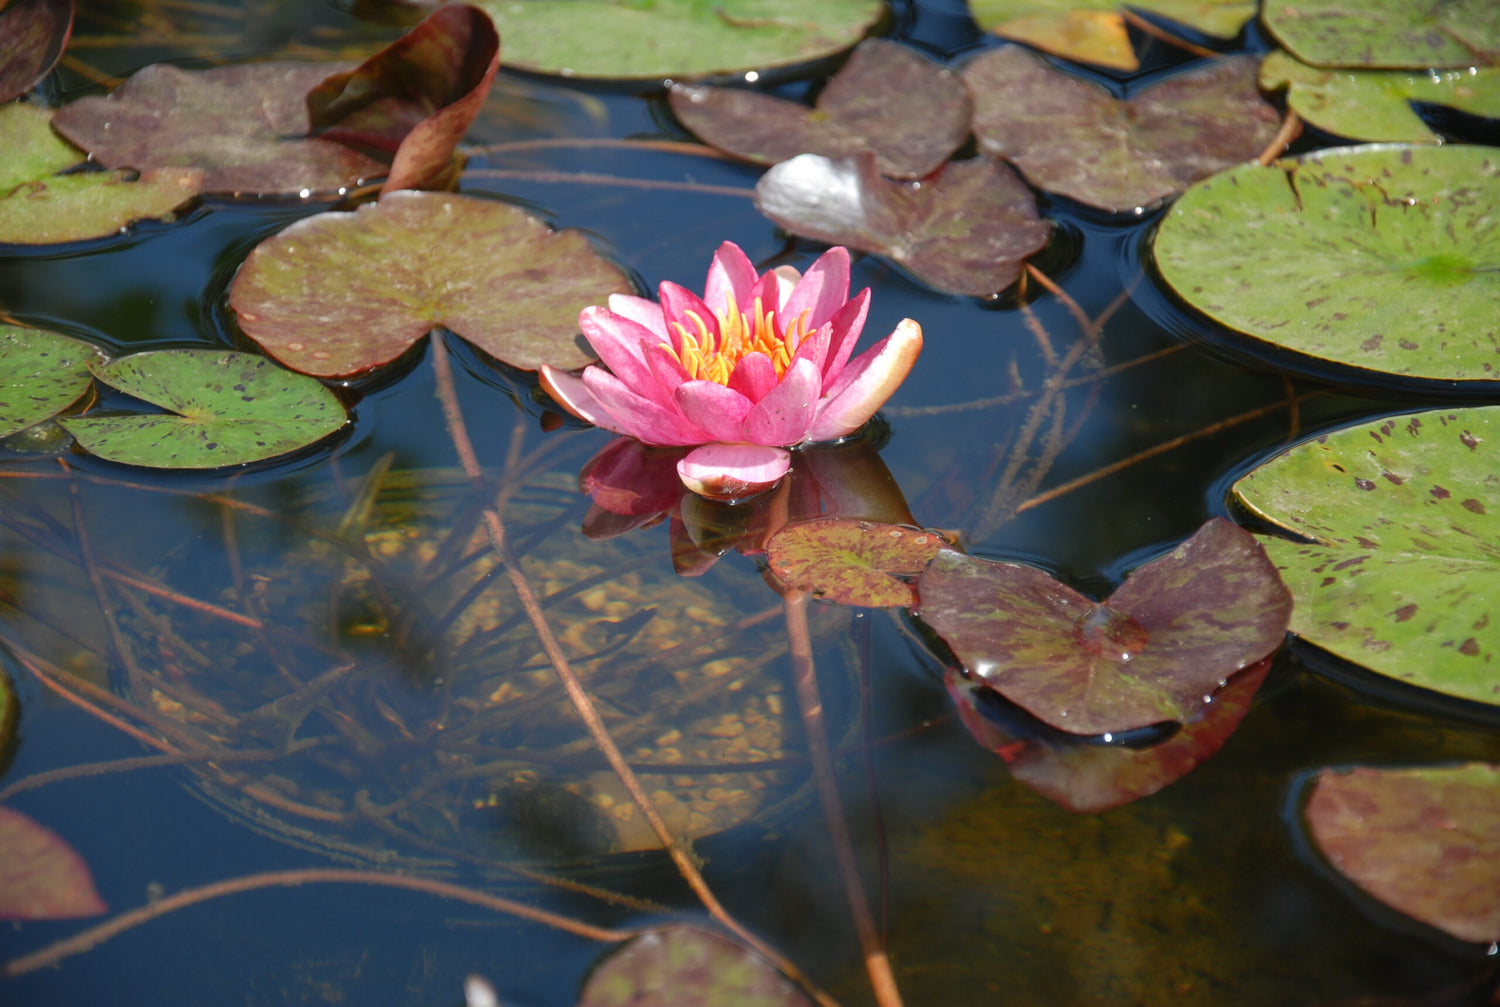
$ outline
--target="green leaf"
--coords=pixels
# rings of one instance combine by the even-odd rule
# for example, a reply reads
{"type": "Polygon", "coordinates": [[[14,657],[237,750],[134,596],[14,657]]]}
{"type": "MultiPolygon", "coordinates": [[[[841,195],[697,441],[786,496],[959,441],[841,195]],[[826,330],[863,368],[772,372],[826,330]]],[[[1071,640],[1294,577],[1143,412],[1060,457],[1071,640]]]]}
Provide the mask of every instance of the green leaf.
{"type": "Polygon", "coordinates": [[[346,412],[334,394],[314,379],[284,370],[262,356],[219,350],[156,350],[123,357],[93,369],[98,379],[132,396],[172,411],[172,415],[134,413],[69,417],[60,421],[86,451],[118,463],[163,468],[214,468],[257,461],[301,449],[340,429],[348,421],[346,412]]]}
{"type": "Polygon", "coordinates": [[[1233,38],[1255,14],[1256,4],[1251,0],[1140,0],[1123,5],[1105,0],[971,0],[970,7],[974,18],[981,28],[1068,59],[1132,72],[1139,68],[1120,9],[1124,6],[1156,14],[1206,34],[1225,39],[1233,38]]]}
{"type": "Polygon", "coordinates": [[[503,40],[507,67],[569,77],[612,79],[686,78],[754,70],[799,63],[834,55],[855,45],[886,12],[879,0],[733,0],[652,0],[643,3],[614,0],[485,0],[477,4],[492,16],[503,40]]]}
{"type": "Polygon", "coordinates": [[[1492,118],[1500,117],[1500,69],[1473,69],[1426,73],[1336,70],[1324,70],[1305,65],[1280,50],[1268,55],[1260,67],[1260,86],[1268,90],[1288,88],[1288,106],[1313,126],[1352,140],[1435,144],[1441,142],[1411,106],[1414,101],[1454,108],[1473,115],[1492,118]]]}
{"type": "Polygon", "coordinates": [[[1324,770],[1316,780],[1305,813],[1313,840],[1335,868],[1376,900],[1464,941],[1488,943],[1500,940],[1500,799],[1500,766],[1472,763],[1453,767],[1388,770],[1358,767],[1346,771],[1324,770]]]}
{"type": "Polygon", "coordinates": [[[916,601],[911,584],[900,577],[914,578],[947,542],[936,533],[917,528],[860,520],[824,518],[785,526],[767,542],[770,571],[785,586],[805,590],[840,604],[872,607],[911,606],[916,601]]]}
{"type": "Polygon", "coordinates": [[[586,305],[604,303],[610,294],[633,291],[623,271],[600,257],[578,231],[555,231],[517,207],[491,200],[402,190],[350,212],[325,213],[303,219],[260,244],[248,257],[231,287],[229,301],[244,332],[290,368],[324,377],[356,374],[396,359],[436,325],[444,326],[511,366],[534,371],[544,362],[563,369],[579,368],[595,359],[578,333],[577,316],[586,305]]]}
{"type": "Polygon", "coordinates": [[[96,891],[88,865],[65,840],[21,812],[0,806],[0,920],[54,920],[95,916],[108,910],[96,891]]]}
{"type": "Polygon", "coordinates": [[[78,400],[91,385],[90,360],[99,354],[96,348],[84,342],[43,330],[0,324],[0,437],[6,437],[49,419],[78,400]]]}
{"type": "Polygon", "coordinates": [[[1297,600],[1290,628],[1313,644],[1372,670],[1410,684],[1485,703],[1500,704],[1500,485],[1500,406],[1436,411],[1374,421],[1319,437],[1272,459],[1238,482],[1232,491],[1254,513],[1313,542],[1307,545],[1272,537],[1262,540],[1297,600]]]}
{"type": "Polygon", "coordinates": [[[688,926],[674,926],[639,935],[608,954],[591,972],[578,998],[578,1007],[811,1007],[811,1001],[776,969],[752,952],[714,933],[688,926]]]}
{"type": "Polygon", "coordinates": [[[63,52],[71,32],[74,10],[73,0],[15,0],[7,5],[0,2],[0,103],[8,102],[26,93],[50,72],[63,52]]]}
{"type": "Polygon", "coordinates": [[[1325,67],[1406,68],[1422,70],[1448,67],[1463,68],[1495,62],[1500,55],[1500,6],[1492,0],[1448,0],[1438,3],[1415,3],[1410,0],[1366,0],[1356,5],[1343,0],[1267,0],[1262,16],[1264,24],[1289,52],[1305,63],[1325,67]]]}
{"type": "Polygon", "coordinates": [[[1154,254],[1163,279],[1191,305],[1230,327],[1296,352],[1354,367],[1419,378],[1460,381],[1500,379],[1500,210],[1500,158],[1492,147],[1452,146],[1436,147],[1377,146],[1335,149],[1268,165],[1246,164],[1193,185],[1171,208],[1155,237],[1154,254]]]}
{"type": "Polygon", "coordinates": [[[1180,192],[1191,182],[1257,156],[1276,134],[1281,116],[1256,90],[1254,58],[1236,57],[1211,63],[1147,87],[1127,100],[1117,99],[1101,85],[1050,67],[1043,59],[1016,45],[984,52],[967,65],[963,74],[974,100],[974,131],[981,149],[1014,163],[1033,185],[1115,213],[1151,205],[1180,192]]]}

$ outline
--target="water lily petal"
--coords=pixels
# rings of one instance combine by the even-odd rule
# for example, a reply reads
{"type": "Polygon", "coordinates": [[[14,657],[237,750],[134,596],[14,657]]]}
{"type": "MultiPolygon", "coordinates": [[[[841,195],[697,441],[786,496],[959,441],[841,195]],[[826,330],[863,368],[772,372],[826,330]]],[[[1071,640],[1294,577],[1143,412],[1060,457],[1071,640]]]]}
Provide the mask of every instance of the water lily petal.
{"type": "Polygon", "coordinates": [[[746,416],[744,426],[746,440],[761,445],[789,446],[800,443],[806,439],[818,411],[821,377],[817,369],[809,360],[798,360],[783,375],[781,382],[763,397],[746,416]]]}
{"type": "Polygon", "coordinates": [[[585,369],[583,377],[584,384],[614,425],[605,428],[635,437],[647,444],[657,446],[686,446],[704,443],[712,439],[707,433],[690,422],[673,408],[669,409],[633,391],[615,376],[597,366],[585,369]]]}
{"type": "Polygon", "coordinates": [[[845,368],[858,340],[866,320],[871,295],[869,288],[865,288],[838,311],[831,320],[832,334],[828,355],[822,363],[822,370],[825,394],[830,390],[845,368]]]}
{"type": "Polygon", "coordinates": [[[851,434],[871,418],[902,382],[918,357],[922,346],[922,330],[912,319],[903,319],[889,336],[854,360],[837,379],[834,386],[819,406],[818,414],[808,433],[808,441],[833,439],[851,434]]]}
{"type": "Polygon", "coordinates": [[[807,335],[798,346],[791,357],[793,361],[807,359],[815,366],[823,377],[823,384],[832,384],[826,376],[825,360],[834,335],[832,323],[827,323],[807,335]]]}
{"type": "Polygon", "coordinates": [[[732,242],[726,241],[719,247],[709,268],[703,301],[713,310],[723,313],[731,293],[737,305],[743,306],[749,303],[748,296],[758,277],[754,265],[740,248],[732,242]]]}
{"type": "Polygon", "coordinates": [[[782,317],[781,313],[784,308],[791,293],[800,281],[802,275],[795,267],[788,265],[780,265],[770,272],[776,277],[778,295],[776,302],[778,309],[778,317],[782,317]]]}
{"type": "Polygon", "coordinates": [[[634,295],[610,294],[608,300],[609,310],[641,325],[653,332],[661,342],[670,340],[661,305],[654,301],[634,295]]]}
{"type": "Polygon", "coordinates": [[[651,330],[628,318],[598,306],[589,306],[580,311],[578,322],[580,329],[594,351],[611,372],[632,388],[644,394],[657,386],[645,356],[645,347],[656,344],[660,340],[651,330]]]}
{"type": "Polygon", "coordinates": [[[824,253],[802,277],[784,305],[782,317],[788,320],[794,319],[804,310],[808,311],[808,328],[813,330],[831,319],[835,313],[848,299],[850,276],[850,260],[848,251],[843,246],[835,246],[824,253]]]}
{"type": "Polygon", "coordinates": [[[743,357],[730,377],[728,387],[739,392],[753,403],[761,401],[777,383],[778,379],[774,365],[766,354],[756,352],[743,357]]]}
{"type": "Polygon", "coordinates": [[[684,484],[695,493],[711,499],[728,500],[742,499],[771,488],[784,476],[790,466],[791,453],[782,448],[757,445],[712,443],[702,446],[688,453],[677,465],[678,474],[684,484]]]}
{"type": "Polygon", "coordinates": [[[672,403],[672,391],[683,382],[690,380],[688,373],[674,354],[666,345],[660,343],[645,347],[644,352],[646,361],[657,385],[657,394],[647,396],[665,405],[672,403]]]}
{"type": "Polygon", "coordinates": [[[580,377],[543,364],[539,372],[540,382],[552,399],[568,412],[576,417],[603,429],[618,433],[624,432],[614,422],[606,409],[598,402],[580,377]]]}
{"type": "Polygon", "coordinates": [[[681,413],[690,421],[708,432],[713,440],[734,442],[744,440],[743,421],[754,404],[739,392],[711,381],[695,380],[682,383],[674,390],[674,401],[681,413]]]}
{"type": "Polygon", "coordinates": [[[677,284],[664,280],[659,287],[661,305],[670,333],[671,343],[675,349],[681,350],[680,338],[675,331],[671,331],[673,322],[681,323],[687,332],[695,334],[697,330],[696,324],[687,316],[690,311],[704,322],[710,332],[717,336],[719,331],[717,317],[696,294],[677,284]]]}
{"type": "Polygon", "coordinates": [[[680,449],[652,448],[631,437],[616,437],[585,464],[579,475],[579,488],[589,495],[596,506],[617,515],[660,515],[675,505],[683,495],[683,488],[676,474],[676,464],[685,453],[680,449]]]}

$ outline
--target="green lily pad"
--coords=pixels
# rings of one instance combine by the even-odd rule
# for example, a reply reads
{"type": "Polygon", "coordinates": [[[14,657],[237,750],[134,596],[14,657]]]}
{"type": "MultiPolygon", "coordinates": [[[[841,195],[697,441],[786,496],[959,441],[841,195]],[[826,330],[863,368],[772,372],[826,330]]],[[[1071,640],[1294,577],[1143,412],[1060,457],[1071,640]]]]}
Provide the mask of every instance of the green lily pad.
{"type": "Polygon", "coordinates": [[[73,0],[13,0],[8,5],[0,4],[0,103],[8,102],[26,93],[51,71],[65,48],[70,35],[74,13],[73,0]]]}
{"type": "Polygon", "coordinates": [[[811,1007],[812,1001],[778,971],[754,953],[717,934],[689,926],[674,926],[640,935],[612,951],[594,968],[585,982],[577,1003],[578,1007],[811,1007]]]}
{"type": "Polygon", "coordinates": [[[805,152],[837,159],[868,150],[874,153],[880,173],[894,178],[919,178],[937,169],[964,142],[970,131],[970,98],[956,73],[908,47],[882,39],[866,39],[819,94],[815,109],[761,92],[738,88],[675,84],[669,92],[671,106],[678,119],[704,142],[734,155],[760,164],[774,164],[805,152]]]}
{"type": "Polygon", "coordinates": [[[203,172],[192,169],[163,169],[140,172],[136,178],[125,172],[76,172],[60,176],[54,173],[82,163],[82,153],[56,136],[49,125],[51,112],[28,103],[0,104],[0,243],[36,245],[85,240],[110,236],[135,221],[166,217],[201,193],[203,172]]]}
{"type": "Polygon", "coordinates": [[[121,413],[68,417],[59,421],[85,450],[113,462],[161,468],[215,468],[257,461],[299,450],[339,430],[348,421],[345,409],[334,394],[314,379],[284,370],[260,356],[225,350],[148,350],[93,367],[97,379],[143,401],[171,410],[171,414],[121,413]]]}
{"type": "Polygon", "coordinates": [[[1281,115],[1258,94],[1255,59],[1247,56],[1227,58],[1152,85],[1125,101],[1114,97],[1103,86],[1053,68],[1043,59],[1016,45],[982,53],[965,68],[963,76],[974,101],[974,131],[981,149],[1014,163],[1033,185],[1115,213],[1151,205],[1183,190],[1192,182],[1257,156],[1276,134],[1281,115]]]}
{"type": "Polygon", "coordinates": [[[1077,735],[1116,733],[1163,722],[1187,720],[1212,702],[1212,695],[1234,673],[1266,657],[1283,642],[1292,598],[1252,535],[1218,517],[1168,555],[1138,568],[1105,603],[1096,603],[1035,567],[983,560],[944,549],[928,565],[918,580],[919,609],[916,614],[945,640],[970,674],[1050,726],[1077,735]]]}
{"type": "Polygon", "coordinates": [[[577,316],[584,307],[605,302],[609,294],[633,292],[627,274],[598,255],[579,231],[555,231],[515,206],[479,198],[402,190],[350,212],[325,213],[302,219],[254,248],[231,286],[229,302],[243,331],[289,368],[325,377],[357,374],[396,359],[435,326],[442,325],[510,366],[534,371],[544,362],[565,370],[584,366],[596,359],[578,332],[577,316]]]}
{"type": "Polygon", "coordinates": [[[1359,767],[1347,771],[1325,770],[1316,779],[1305,813],[1313,840],[1336,869],[1376,900],[1461,940],[1487,944],[1500,938],[1500,766],[1474,763],[1453,767],[1388,770],[1359,767]]]}
{"type": "Polygon", "coordinates": [[[1006,289],[1017,280],[1026,257],[1047,246],[1052,226],[1038,216],[1033,194],[1011,169],[988,156],[948,163],[939,173],[916,184],[882,178],[872,154],[866,153],[852,159],[833,160],[806,153],[771,167],[757,183],[755,200],[762,213],[793,234],[888,256],[923,282],[945,292],[985,297],[1006,289]]]}
{"type": "Polygon", "coordinates": [[[62,107],[53,117],[53,127],[107,167],[140,169],[174,167],[200,168],[205,172],[204,190],[216,193],[290,193],[335,191],[387,173],[387,165],[331,140],[307,137],[309,122],[305,95],[330,74],[347,69],[347,64],[310,64],[273,62],[188,71],[164,64],[146,66],[110,95],[86,97],[62,107]]]}
{"type": "Polygon", "coordinates": [[[1325,67],[1401,68],[1420,69],[1473,66],[1496,62],[1500,55],[1500,7],[1491,0],[1449,0],[1439,3],[1414,3],[1409,0],[1367,0],[1355,5],[1343,0],[1267,0],[1262,16],[1263,23],[1288,51],[1305,63],[1325,67]]]}
{"type": "Polygon", "coordinates": [[[970,6],[974,18],[981,28],[1065,58],[1131,72],[1139,68],[1120,9],[1124,6],[1156,14],[1200,32],[1223,39],[1234,38],[1257,11],[1253,0],[1137,0],[1126,5],[1102,0],[971,0],[970,6]]]}
{"type": "Polygon", "coordinates": [[[1500,483],[1500,406],[1436,411],[1380,420],[1334,432],[1294,448],[1258,468],[1234,485],[1234,495],[1256,514],[1314,542],[1305,544],[1270,537],[1262,540],[1297,601],[1290,629],[1311,643],[1375,671],[1413,685],[1480,702],[1500,705],[1500,483]]]}
{"type": "Polygon", "coordinates": [[[0,324],[0,437],[7,437],[52,417],[78,400],[88,389],[92,381],[88,363],[99,353],[96,348],[84,342],[43,330],[0,324]]]}
{"type": "Polygon", "coordinates": [[[823,599],[849,605],[872,607],[912,606],[916,599],[910,582],[947,543],[939,534],[918,528],[860,520],[826,517],[783,527],[766,544],[771,573],[785,586],[812,592],[823,599]]]}
{"type": "Polygon", "coordinates": [[[1260,67],[1259,82],[1267,90],[1288,89],[1287,105],[1311,125],[1352,140],[1411,143],[1441,143],[1441,138],[1430,130],[1412,107],[1412,101],[1440,105],[1481,117],[1500,118],[1500,69],[1471,69],[1427,72],[1328,70],[1307,66],[1279,50],[1268,55],[1260,67]]]}
{"type": "Polygon", "coordinates": [[[1500,157],[1493,148],[1451,145],[1439,147],[1376,146],[1334,149],[1265,166],[1247,164],[1193,185],[1168,212],[1156,236],[1154,252],[1162,277],[1184,300],[1221,323],[1290,350],[1348,366],[1413,377],[1457,381],[1500,379],[1500,180],[1500,157]]]}
{"type": "Polygon", "coordinates": [[[64,839],[21,812],[0,806],[0,920],[54,920],[95,916],[108,910],[96,891],[87,863],[64,839]]]}
{"type": "Polygon", "coordinates": [[[876,0],[734,0],[484,0],[477,4],[492,16],[504,42],[508,67],[568,77],[604,79],[641,79],[686,78],[766,69],[830,56],[854,46],[884,14],[886,5],[876,0]]]}

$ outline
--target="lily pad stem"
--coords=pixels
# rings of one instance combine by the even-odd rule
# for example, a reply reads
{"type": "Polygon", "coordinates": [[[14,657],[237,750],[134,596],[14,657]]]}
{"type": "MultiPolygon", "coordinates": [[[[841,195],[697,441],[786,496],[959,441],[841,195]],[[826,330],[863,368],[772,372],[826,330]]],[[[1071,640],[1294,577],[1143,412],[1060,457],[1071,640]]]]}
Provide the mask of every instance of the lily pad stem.
{"type": "Polygon", "coordinates": [[[1288,108],[1279,130],[1256,160],[1262,166],[1268,166],[1282,154],[1290,144],[1300,135],[1302,128],[1302,121],[1296,112],[1288,108]]]}

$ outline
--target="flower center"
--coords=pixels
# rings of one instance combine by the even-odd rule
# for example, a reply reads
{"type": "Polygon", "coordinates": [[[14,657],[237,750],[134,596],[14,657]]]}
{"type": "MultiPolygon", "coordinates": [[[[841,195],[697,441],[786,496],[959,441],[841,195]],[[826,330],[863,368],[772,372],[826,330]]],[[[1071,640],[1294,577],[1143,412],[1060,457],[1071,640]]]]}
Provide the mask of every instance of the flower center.
{"type": "Polygon", "coordinates": [[[691,309],[683,313],[692,324],[692,331],[681,320],[669,323],[679,338],[680,349],[662,344],[682,365],[691,379],[708,380],[726,386],[739,361],[751,353],[761,353],[770,358],[779,381],[791,363],[797,348],[806,336],[807,311],[802,312],[784,333],[779,331],[774,311],[766,311],[759,296],[755,298],[751,313],[741,312],[731,292],[725,310],[716,316],[718,333],[717,338],[705,320],[691,309]]]}

